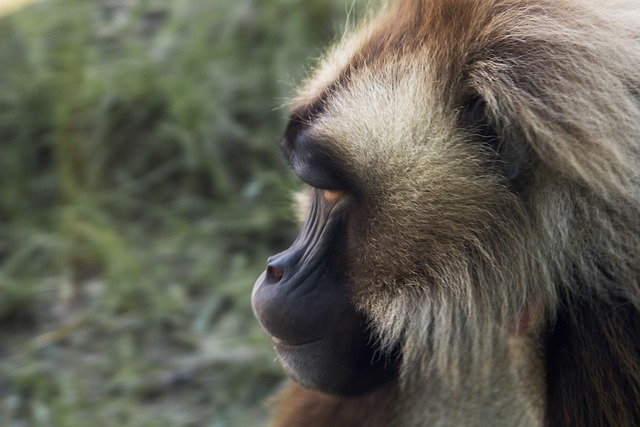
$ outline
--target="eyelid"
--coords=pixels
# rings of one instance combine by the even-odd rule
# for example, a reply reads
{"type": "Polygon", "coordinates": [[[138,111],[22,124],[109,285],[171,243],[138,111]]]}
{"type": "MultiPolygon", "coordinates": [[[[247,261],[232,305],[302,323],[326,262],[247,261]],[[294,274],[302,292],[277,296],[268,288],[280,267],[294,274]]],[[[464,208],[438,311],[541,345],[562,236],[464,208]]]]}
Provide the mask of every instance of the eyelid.
{"type": "Polygon", "coordinates": [[[308,129],[298,129],[293,121],[289,126],[282,143],[283,151],[289,163],[299,178],[308,185],[323,190],[345,189],[349,188],[349,179],[346,173],[346,169],[342,164],[342,157],[333,144],[308,129]]]}

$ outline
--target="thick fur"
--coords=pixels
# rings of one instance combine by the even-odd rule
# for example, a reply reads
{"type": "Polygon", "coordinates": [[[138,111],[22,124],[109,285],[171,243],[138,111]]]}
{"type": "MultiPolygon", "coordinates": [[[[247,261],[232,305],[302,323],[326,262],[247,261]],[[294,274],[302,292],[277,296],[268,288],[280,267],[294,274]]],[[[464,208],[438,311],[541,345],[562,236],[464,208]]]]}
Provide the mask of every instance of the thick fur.
{"type": "Polygon", "coordinates": [[[376,427],[443,427],[447,426],[466,427],[493,427],[536,426],[537,424],[527,411],[527,406],[518,395],[506,357],[506,349],[497,349],[492,362],[491,384],[468,382],[458,387],[451,387],[436,376],[429,374],[418,381],[403,384],[391,383],[369,394],[354,398],[335,397],[304,389],[293,383],[283,390],[273,402],[274,416],[270,425],[274,427],[353,427],[357,426],[376,427]]]}
{"type": "Polygon", "coordinates": [[[317,392],[305,389],[296,384],[291,384],[280,393],[275,400],[274,404],[280,407],[280,411],[275,416],[272,425],[285,427],[311,427],[320,426],[343,427],[365,426],[370,427],[385,427],[393,424],[392,410],[397,398],[397,386],[393,385],[386,386],[364,396],[349,398],[340,398],[322,394],[317,392]]]}
{"type": "MultiPolygon", "coordinates": [[[[640,426],[640,3],[586,0],[400,0],[351,33],[330,52],[293,102],[293,115],[304,119],[311,134],[339,157],[360,186],[352,195],[347,237],[349,278],[354,302],[371,320],[382,351],[401,347],[402,366],[398,392],[384,405],[395,416],[385,426],[467,425],[640,426]],[[487,122],[522,162],[522,172],[510,181],[487,164],[478,136],[462,119],[466,107],[481,98],[487,122]],[[459,421],[460,414],[474,415],[458,403],[495,406],[482,418],[459,421]],[[523,399],[495,399],[496,390],[510,397],[517,390],[523,399]],[[506,344],[510,349],[504,361],[495,357],[506,344]],[[512,417],[505,416],[505,405],[513,405],[512,417]]],[[[302,407],[318,400],[309,394],[302,407]]],[[[329,421],[308,426],[334,425],[329,421]]]]}

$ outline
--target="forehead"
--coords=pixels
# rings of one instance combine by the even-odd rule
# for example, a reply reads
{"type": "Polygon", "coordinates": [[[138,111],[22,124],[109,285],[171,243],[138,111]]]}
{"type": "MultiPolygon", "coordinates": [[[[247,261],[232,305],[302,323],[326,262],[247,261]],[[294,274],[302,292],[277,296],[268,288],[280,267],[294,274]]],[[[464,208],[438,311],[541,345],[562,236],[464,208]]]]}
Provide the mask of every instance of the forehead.
{"type": "Polygon", "coordinates": [[[294,112],[314,110],[336,91],[360,79],[379,76],[394,70],[396,76],[401,75],[404,68],[413,68],[418,62],[427,67],[443,86],[462,71],[466,62],[470,60],[477,45],[481,44],[482,28],[491,12],[490,0],[479,1],[469,0],[400,0],[389,6],[384,6],[378,15],[362,24],[359,28],[349,34],[329,52],[314,73],[299,90],[293,104],[294,112]]]}
{"type": "Polygon", "coordinates": [[[367,23],[332,50],[313,76],[303,86],[294,102],[292,114],[306,123],[308,131],[329,148],[358,163],[353,169],[362,170],[394,164],[394,157],[420,155],[427,151],[440,150],[438,146],[454,128],[453,123],[462,91],[455,87],[460,84],[465,60],[455,52],[468,36],[463,29],[468,27],[458,1],[430,2],[413,0],[400,2],[393,7],[384,9],[378,17],[367,23]],[[435,3],[442,3],[440,8],[434,7],[435,3]]]}

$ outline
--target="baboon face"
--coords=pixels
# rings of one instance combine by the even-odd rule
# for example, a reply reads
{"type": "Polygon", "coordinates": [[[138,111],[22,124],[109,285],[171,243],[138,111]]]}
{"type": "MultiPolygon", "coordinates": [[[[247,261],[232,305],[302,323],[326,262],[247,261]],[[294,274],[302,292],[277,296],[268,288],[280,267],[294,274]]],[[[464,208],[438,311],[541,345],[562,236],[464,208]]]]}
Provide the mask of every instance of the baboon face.
{"type": "Polygon", "coordinates": [[[269,260],[267,270],[254,287],[253,308],[262,325],[272,335],[283,364],[292,377],[307,387],[338,394],[364,393],[395,377],[423,376],[428,371],[459,378],[462,372],[482,371],[496,342],[541,325],[563,305],[557,300],[604,292],[636,294],[636,285],[611,285],[615,279],[637,284],[637,262],[630,260],[638,249],[637,216],[638,142],[637,59],[619,54],[629,48],[611,34],[621,34],[638,44],[620,13],[604,20],[594,5],[550,2],[447,0],[400,0],[342,42],[328,55],[294,100],[282,148],[297,176],[308,185],[309,217],[293,247],[269,260]],[[597,34],[587,29],[597,27],[605,31],[597,34]]]}
{"type": "MultiPolygon", "coordinates": [[[[468,317],[472,300],[489,301],[496,292],[485,282],[469,286],[482,271],[512,261],[506,254],[506,247],[522,243],[510,231],[520,212],[519,200],[513,191],[522,175],[523,163],[517,148],[507,147],[489,123],[483,102],[476,94],[466,93],[462,76],[439,78],[450,65],[436,65],[432,52],[417,45],[401,55],[373,48],[380,42],[373,38],[360,45],[340,71],[327,80],[332,71],[320,68],[315,79],[309,81],[297,99],[281,146],[294,171],[309,187],[309,216],[301,233],[290,249],[271,258],[253,293],[254,310],[263,327],[273,336],[275,347],[288,373],[303,385],[326,392],[346,394],[363,393],[397,376],[400,360],[416,357],[415,351],[402,341],[413,339],[409,317],[421,318],[425,304],[451,313],[446,316],[468,317]]],[[[495,312],[495,322],[508,322],[507,312],[520,302],[513,294],[508,304],[503,304],[506,298],[493,298],[507,310],[495,312]]],[[[333,67],[355,43],[347,40],[326,62],[333,67]]],[[[463,334],[462,326],[449,323],[453,333],[463,334]]],[[[424,328],[433,328],[433,321],[425,319],[424,328]]]]}

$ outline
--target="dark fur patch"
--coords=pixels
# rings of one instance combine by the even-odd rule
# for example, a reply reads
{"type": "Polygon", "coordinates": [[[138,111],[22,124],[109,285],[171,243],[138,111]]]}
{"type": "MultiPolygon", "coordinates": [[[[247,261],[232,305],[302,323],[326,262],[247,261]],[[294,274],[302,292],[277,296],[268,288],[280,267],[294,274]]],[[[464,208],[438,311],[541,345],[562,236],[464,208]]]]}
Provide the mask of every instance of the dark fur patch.
{"type": "Polygon", "coordinates": [[[563,298],[561,309],[546,338],[545,347],[545,358],[547,373],[547,411],[545,423],[548,427],[564,426],[587,427],[640,427],[640,315],[637,308],[622,299],[614,298],[610,301],[605,301],[600,297],[594,296],[590,298],[563,298]]]}

